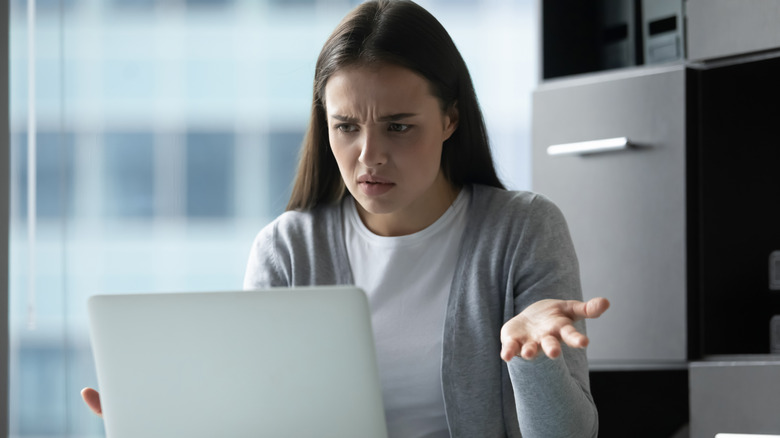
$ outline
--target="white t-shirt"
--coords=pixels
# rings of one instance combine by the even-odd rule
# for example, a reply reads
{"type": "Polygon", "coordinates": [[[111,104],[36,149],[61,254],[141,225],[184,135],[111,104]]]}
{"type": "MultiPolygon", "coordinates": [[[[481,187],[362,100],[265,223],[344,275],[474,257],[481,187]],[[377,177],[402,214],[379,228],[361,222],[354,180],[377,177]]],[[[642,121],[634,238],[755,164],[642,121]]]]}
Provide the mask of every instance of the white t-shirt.
{"type": "Polygon", "coordinates": [[[371,310],[381,384],[390,438],[430,438],[449,437],[442,392],[441,377],[442,336],[446,308],[462,236],[466,225],[466,214],[470,190],[464,187],[449,209],[434,223],[422,231],[406,236],[390,237],[375,235],[362,223],[352,198],[347,198],[343,204],[345,223],[346,246],[355,283],[367,292],[371,310]]]}

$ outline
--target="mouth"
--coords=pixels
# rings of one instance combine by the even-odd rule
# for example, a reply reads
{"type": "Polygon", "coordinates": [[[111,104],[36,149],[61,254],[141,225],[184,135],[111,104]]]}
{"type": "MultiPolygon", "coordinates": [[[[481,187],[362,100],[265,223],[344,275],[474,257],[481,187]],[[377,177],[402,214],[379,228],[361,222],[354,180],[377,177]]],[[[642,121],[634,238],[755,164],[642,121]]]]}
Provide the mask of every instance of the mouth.
{"type": "Polygon", "coordinates": [[[363,193],[370,196],[376,196],[386,193],[394,187],[395,183],[383,178],[374,176],[364,175],[358,178],[358,185],[363,193]]]}
{"type": "Polygon", "coordinates": [[[379,177],[371,175],[363,175],[358,178],[358,184],[394,184],[389,180],[379,177]]]}

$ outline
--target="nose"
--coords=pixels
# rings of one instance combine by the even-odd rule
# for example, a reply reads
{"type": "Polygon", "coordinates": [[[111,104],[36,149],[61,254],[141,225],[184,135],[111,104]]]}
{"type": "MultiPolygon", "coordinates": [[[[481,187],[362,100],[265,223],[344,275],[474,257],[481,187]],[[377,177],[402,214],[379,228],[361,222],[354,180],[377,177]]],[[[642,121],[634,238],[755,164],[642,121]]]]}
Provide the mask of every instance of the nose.
{"type": "Polygon", "coordinates": [[[381,139],[380,136],[370,130],[365,130],[361,140],[361,152],[358,160],[364,165],[368,167],[374,167],[384,165],[387,161],[387,152],[381,139]]]}

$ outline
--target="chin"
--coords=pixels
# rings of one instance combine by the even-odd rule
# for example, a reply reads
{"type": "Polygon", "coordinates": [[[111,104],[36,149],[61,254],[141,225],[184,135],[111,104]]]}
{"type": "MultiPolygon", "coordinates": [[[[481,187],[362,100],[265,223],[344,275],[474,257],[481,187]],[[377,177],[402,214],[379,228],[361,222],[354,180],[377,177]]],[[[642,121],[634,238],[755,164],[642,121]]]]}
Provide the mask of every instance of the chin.
{"type": "Polygon", "coordinates": [[[396,209],[384,203],[371,200],[364,200],[356,199],[360,207],[368,213],[374,215],[379,215],[393,213],[396,209]]]}

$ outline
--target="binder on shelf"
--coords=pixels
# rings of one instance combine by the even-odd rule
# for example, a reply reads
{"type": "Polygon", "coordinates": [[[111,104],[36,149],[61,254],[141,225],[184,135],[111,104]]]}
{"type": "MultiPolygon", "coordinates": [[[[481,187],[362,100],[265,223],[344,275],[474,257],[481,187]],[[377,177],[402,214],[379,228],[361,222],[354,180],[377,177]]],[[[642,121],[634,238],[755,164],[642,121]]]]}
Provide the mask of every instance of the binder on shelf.
{"type": "Polygon", "coordinates": [[[638,64],[635,47],[637,34],[635,20],[635,9],[633,0],[602,0],[601,5],[601,22],[602,42],[601,49],[602,63],[601,67],[605,70],[630,66],[638,64]]]}
{"type": "Polygon", "coordinates": [[[641,20],[642,24],[641,34],[644,42],[644,59],[646,64],[653,64],[673,61],[684,57],[682,0],[642,0],[641,20]]]}

